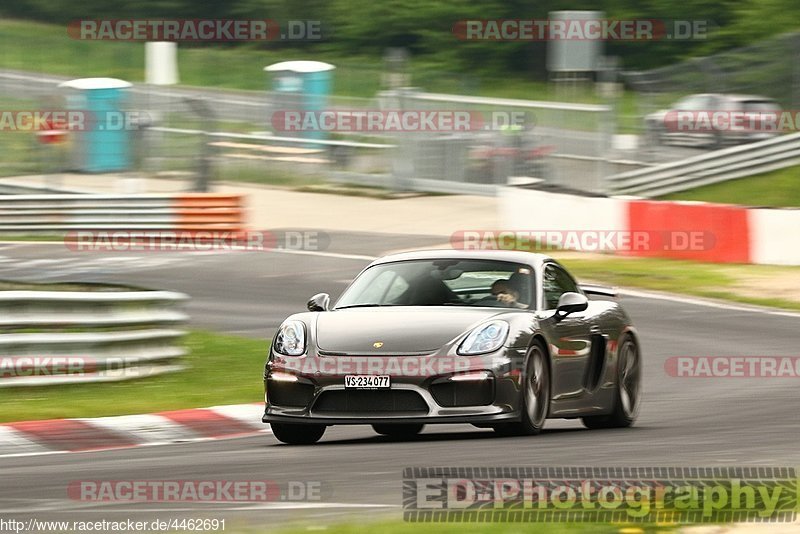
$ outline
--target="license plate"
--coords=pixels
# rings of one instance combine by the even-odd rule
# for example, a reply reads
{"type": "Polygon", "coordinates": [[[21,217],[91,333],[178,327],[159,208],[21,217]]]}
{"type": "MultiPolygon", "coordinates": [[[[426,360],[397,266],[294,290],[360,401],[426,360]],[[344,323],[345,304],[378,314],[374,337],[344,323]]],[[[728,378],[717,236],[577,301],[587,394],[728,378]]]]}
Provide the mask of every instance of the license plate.
{"type": "Polygon", "coordinates": [[[347,375],[344,377],[345,381],[345,388],[362,389],[383,389],[390,388],[390,375],[347,375]]]}

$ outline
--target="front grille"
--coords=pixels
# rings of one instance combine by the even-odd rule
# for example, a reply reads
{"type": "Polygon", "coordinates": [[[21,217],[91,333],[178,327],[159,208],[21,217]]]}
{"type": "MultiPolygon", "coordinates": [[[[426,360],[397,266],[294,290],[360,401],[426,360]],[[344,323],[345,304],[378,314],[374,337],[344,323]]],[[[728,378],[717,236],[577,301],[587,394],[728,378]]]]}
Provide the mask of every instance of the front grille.
{"type": "Polygon", "coordinates": [[[434,399],[440,406],[447,407],[478,406],[490,405],[494,400],[494,380],[482,380],[479,381],[440,382],[430,385],[430,392],[434,399]]]}
{"type": "Polygon", "coordinates": [[[313,384],[278,382],[280,381],[269,380],[267,386],[267,396],[268,400],[271,405],[292,407],[306,407],[310,403],[314,393],[314,388],[313,384]]]}
{"type": "Polygon", "coordinates": [[[313,407],[312,412],[333,412],[363,414],[388,413],[398,413],[424,415],[428,413],[428,406],[418,393],[408,390],[333,390],[322,392],[313,407]]]}

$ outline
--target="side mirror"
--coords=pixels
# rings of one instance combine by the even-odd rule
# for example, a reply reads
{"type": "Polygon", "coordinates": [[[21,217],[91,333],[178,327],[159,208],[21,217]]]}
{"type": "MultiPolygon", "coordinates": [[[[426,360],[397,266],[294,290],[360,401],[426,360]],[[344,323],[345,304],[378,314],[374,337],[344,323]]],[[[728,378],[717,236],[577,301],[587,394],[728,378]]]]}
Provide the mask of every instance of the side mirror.
{"type": "Polygon", "coordinates": [[[563,318],[572,313],[579,312],[586,310],[588,306],[588,298],[584,295],[574,292],[565,292],[559,299],[556,314],[559,318],[563,318]]]}
{"type": "Polygon", "coordinates": [[[307,307],[309,311],[327,311],[330,303],[330,298],[329,294],[325,293],[320,293],[311,297],[307,303],[307,307]]]}

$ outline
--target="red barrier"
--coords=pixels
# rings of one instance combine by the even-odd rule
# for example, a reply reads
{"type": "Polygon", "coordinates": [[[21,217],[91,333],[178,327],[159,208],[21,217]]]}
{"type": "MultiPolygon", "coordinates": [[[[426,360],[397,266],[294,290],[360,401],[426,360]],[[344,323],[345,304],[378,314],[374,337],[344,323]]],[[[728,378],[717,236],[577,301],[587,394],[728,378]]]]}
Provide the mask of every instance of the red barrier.
{"type": "Polygon", "coordinates": [[[750,263],[750,232],[747,209],[739,206],[700,203],[694,204],[658,201],[628,201],[628,228],[630,232],[647,232],[651,235],[659,235],[660,239],[650,246],[630,251],[630,255],[682,259],[722,263],[750,263]]]}

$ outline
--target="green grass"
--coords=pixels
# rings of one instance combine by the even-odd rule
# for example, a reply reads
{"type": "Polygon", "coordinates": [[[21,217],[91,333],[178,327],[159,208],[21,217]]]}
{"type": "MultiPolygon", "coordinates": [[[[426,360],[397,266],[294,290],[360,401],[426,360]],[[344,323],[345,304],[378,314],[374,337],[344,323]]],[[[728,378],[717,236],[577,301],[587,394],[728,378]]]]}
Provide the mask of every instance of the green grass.
{"type": "MultiPolygon", "coordinates": [[[[379,56],[338,56],[322,47],[272,50],[260,48],[255,44],[248,43],[235,46],[212,46],[190,47],[179,44],[178,59],[181,84],[251,90],[264,90],[269,83],[263,67],[275,62],[298,59],[313,59],[331,62],[336,66],[333,93],[340,96],[373,97],[382,87],[383,59],[379,56]]],[[[27,70],[75,77],[110,76],[141,83],[144,77],[144,44],[136,42],[108,41],[81,41],[68,37],[66,26],[19,20],[2,20],[0,24],[0,68],[27,70]]],[[[446,50],[439,57],[411,58],[411,85],[430,91],[538,100],[566,100],[574,102],[595,103],[602,101],[591,84],[567,89],[529,79],[522,75],[505,77],[497,84],[497,74],[472,69],[469,73],[454,72],[446,50]]],[[[621,113],[630,114],[635,108],[632,92],[622,96],[621,113]]]]}
{"type": "Polygon", "coordinates": [[[800,166],[793,166],[767,173],[729,181],[702,187],[665,196],[663,200],[690,200],[753,206],[782,207],[800,207],[800,166]]]}
{"type": "MultiPolygon", "coordinates": [[[[69,37],[65,26],[18,20],[0,21],[0,68],[30,70],[75,77],[100,76],[112,76],[135,82],[144,81],[144,43],[115,41],[80,41],[69,37]]],[[[267,88],[267,76],[262,69],[267,65],[280,61],[310,58],[332,61],[337,65],[335,94],[372,97],[380,86],[382,59],[378,57],[349,57],[343,62],[322,50],[276,50],[260,49],[250,43],[237,46],[209,46],[195,47],[179,46],[178,57],[181,83],[188,85],[205,85],[238,89],[261,90],[267,88]]],[[[419,64],[420,75],[436,70],[437,64],[419,64]]]]}
{"type": "MultiPolygon", "coordinates": [[[[578,279],[585,279],[623,287],[638,288],[717,299],[721,299],[748,304],[796,310],[800,310],[800,300],[785,298],[765,293],[762,297],[743,290],[749,280],[756,278],[767,279],[779,275],[795,276],[800,281],[800,267],[785,267],[737,264],[717,264],[657,258],[580,258],[569,255],[560,260],[578,279]]],[[[553,253],[557,259],[560,253],[553,253]]]]}
{"type": "Polygon", "coordinates": [[[239,164],[221,165],[216,169],[215,181],[221,181],[242,182],[269,186],[288,187],[300,187],[317,185],[326,183],[322,173],[305,175],[292,172],[283,168],[275,168],[265,164],[258,165],[246,161],[239,164]]]}
{"type": "Polygon", "coordinates": [[[107,416],[149,413],[158,411],[242,403],[255,403],[263,400],[262,377],[268,342],[195,330],[184,339],[189,352],[181,361],[189,367],[185,371],[161,376],[125,382],[28,388],[0,388],[0,403],[3,407],[0,417],[0,422],[46,419],[107,416]]]}

